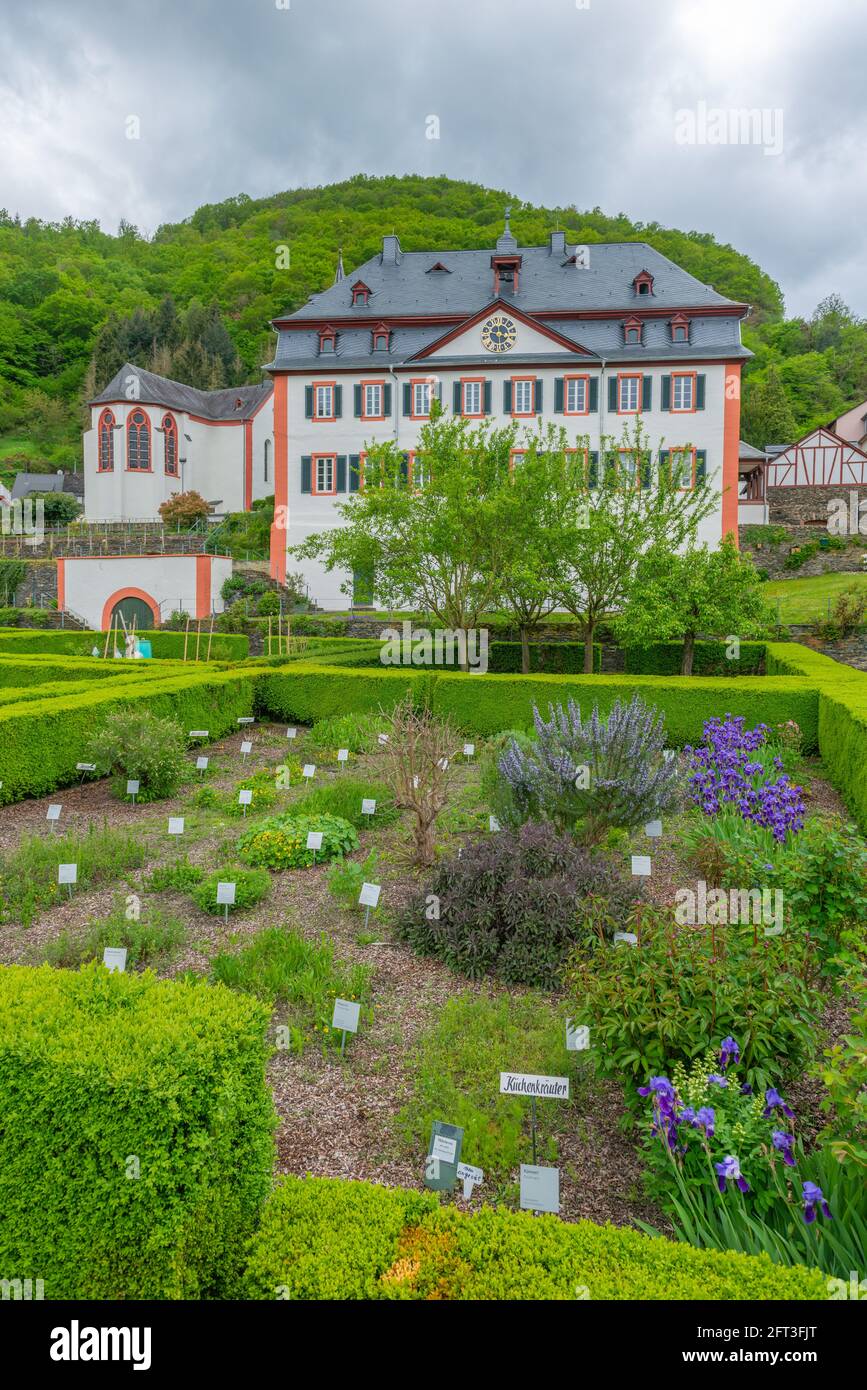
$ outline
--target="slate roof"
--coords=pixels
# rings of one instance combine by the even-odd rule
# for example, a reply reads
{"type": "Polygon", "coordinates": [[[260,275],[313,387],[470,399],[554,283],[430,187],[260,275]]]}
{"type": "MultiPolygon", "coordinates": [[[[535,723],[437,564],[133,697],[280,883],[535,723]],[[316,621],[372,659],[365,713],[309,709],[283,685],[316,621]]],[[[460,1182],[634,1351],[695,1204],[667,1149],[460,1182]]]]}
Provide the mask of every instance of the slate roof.
{"type": "MultiPolygon", "coordinates": [[[[639,242],[590,244],[588,269],[579,269],[568,260],[575,248],[516,247],[522,258],[515,304],[529,314],[573,307],[577,310],[719,306],[732,303],[647,244],[639,242]],[[645,268],[654,276],[653,293],[647,297],[635,295],[632,280],[645,268]]],[[[453,313],[468,317],[485,307],[492,297],[494,248],[474,250],[397,252],[395,261],[384,261],[380,252],[338,283],[311,297],[309,302],[290,316],[292,320],[357,317],[361,319],[416,314],[453,313]],[[371,290],[368,304],[353,307],[351,288],[361,279],[371,290]],[[439,261],[450,273],[427,273],[439,261]]]]}
{"type": "Polygon", "coordinates": [[[767,458],[765,452],[750,445],[742,439],[739,443],[739,459],[746,461],[763,461],[767,458]]]}
{"type": "Polygon", "coordinates": [[[12,499],[24,498],[34,492],[64,492],[64,477],[62,472],[43,473],[18,472],[13,480],[12,499]]]}
{"type": "Polygon", "coordinates": [[[258,384],[204,391],[139,368],[127,362],[101,393],[91,401],[91,405],[128,400],[129,377],[138,378],[139,388],[136,401],[145,404],[152,404],[218,421],[250,418],[274,388],[270,379],[258,384]]]}

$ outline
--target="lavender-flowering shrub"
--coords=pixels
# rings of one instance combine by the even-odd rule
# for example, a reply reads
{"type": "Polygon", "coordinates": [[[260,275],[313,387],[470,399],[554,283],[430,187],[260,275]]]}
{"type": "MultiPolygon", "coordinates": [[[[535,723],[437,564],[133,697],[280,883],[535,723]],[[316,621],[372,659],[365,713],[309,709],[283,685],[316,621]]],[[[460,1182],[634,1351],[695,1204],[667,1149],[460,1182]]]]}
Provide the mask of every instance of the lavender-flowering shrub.
{"type": "Polygon", "coordinates": [[[571,836],[558,835],[550,824],[526,824],[516,831],[502,831],[464,847],[460,854],[439,863],[419,893],[409,901],[396,920],[396,935],[422,953],[432,955],[471,978],[493,973],[506,982],[551,989],[557,986],[566,957],[577,944],[608,937],[610,933],[628,923],[630,912],[642,895],[632,879],[622,876],[607,857],[580,847],[571,836]]]}
{"type": "Polygon", "coordinates": [[[522,821],[550,821],[558,830],[572,832],[583,844],[598,844],[611,829],[631,829],[661,815],[675,805],[679,797],[677,761],[663,759],[664,717],[635,695],[627,705],[617,700],[605,720],[595,705],[589,718],[583,721],[580,709],[571,699],[567,707],[550,705],[547,723],[534,705],[535,742],[525,749],[513,742],[499,760],[499,770],[510,790],[515,808],[522,821]]]}
{"type": "Polygon", "coordinates": [[[685,750],[690,759],[688,782],[692,799],[706,815],[714,815],[725,809],[734,809],[744,818],[770,831],[779,845],[802,829],[805,813],[802,788],[793,784],[783,769],[783,760],[768,748],[768,726],[761,724],[752,730],[746,730],[744,717],[727,714],[724,720],[714,719],[706,722],[703,730],[704,744],[697,748],[689,746],[685,750]]]}

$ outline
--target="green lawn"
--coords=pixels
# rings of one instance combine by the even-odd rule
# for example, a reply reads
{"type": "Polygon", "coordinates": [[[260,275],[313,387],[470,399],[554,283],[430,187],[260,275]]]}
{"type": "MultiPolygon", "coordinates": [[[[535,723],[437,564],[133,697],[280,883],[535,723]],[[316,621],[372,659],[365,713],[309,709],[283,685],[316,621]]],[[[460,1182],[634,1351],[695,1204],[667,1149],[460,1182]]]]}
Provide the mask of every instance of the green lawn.
{"type": "Polygon", "coordinates": [[[779,619],[783,624],[812,622],[826,617],[829,607],[843,590],[855,586],[867,592],[867,573],[833,573],[814,577],[770,581],[763,585],[763,591],[775,612],[779,609],[779,619]]]}

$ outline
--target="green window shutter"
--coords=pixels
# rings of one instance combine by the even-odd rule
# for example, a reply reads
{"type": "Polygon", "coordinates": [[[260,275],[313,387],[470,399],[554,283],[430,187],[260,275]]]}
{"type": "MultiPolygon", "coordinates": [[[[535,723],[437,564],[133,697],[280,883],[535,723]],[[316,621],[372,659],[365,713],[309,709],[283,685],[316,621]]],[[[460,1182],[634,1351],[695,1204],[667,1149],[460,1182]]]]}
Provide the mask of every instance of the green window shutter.
{"type": "Polygon", "coordinates": [[[541,414],[543,407],[543,381],[537,378],[534,383],[534,414],[541,414]]]}
{"type": "Polygon", "coordinates": [[[668,477],[670,451],[667,448],[659,451],[660,474],[664,474],[668,477]]]}
{"type": "Polygon", "coordinates": [[[311,456],[302,456],[301,461],[301,493],[311,493],[311,456]]]}
{"type": "Polygon", "coordinates": [[[485,415],[491,415],[492,393],[492,385],[489,380],[485,380],[483,390],[483,410],[485,415]]]}
{"type": "Polygon", "coordinates": [[[670,374],[665,374],[661,379],[661,410],[666,411],[671,411],[671,390],[672,380],[670,374]]]}
{"type": "Polygon", "coordinates": [[[705,410],[705,398],[706,390],[705,388],[706,378],[704,374],[699,374],[696,378],[696,410],[705,410]]]}
{"type": "Polygon", "coordinates": [[[646,374],[642,379],[642,411],[649,411],[652,407],[652,377],[646,374]]]}
{"type": "Polygon", "coordinates": [[[458,380],[453,383],[453,413],[459,416],[462,412],[462,383],[458,380]]]}
{"type": "Polygon", "coordinates": [[[362,392],[363,388],[360,384],[356,384],[353,389],[354,393],[354,417],[359,418],[362,414],[362,392]]]}
{"type": "Polygon", "coordinates": [[[554,384],[554,409],[555,413],[563,413],[564,407],[564,379],[561,377],[556,377],[554,384]]]}
{"type": "Polygon", "coordinates": [[[334,388],[334,412],[335,418],[342,418],[342,386],[337,384],[334,388]]]}
{"type": "Polygon", "coordinates": [[[412,388],[411,383],[407,382],[403,384],[403,412],[406,417],[412,415],[412,388]]]}
{"type": "Polygon", "coordinates": [[[599,456],[598,451],[592,451],[589,453],[588,476],[588,486],[595,489],[598,485],[598,470],[599,456]]]}
{"type": "Polygon", "coordinates": [[[408,481],[409,475],[409,453],[404,451],[401,455],[401,460],[400,473],[401,477],[404,481],[408,481]]]}
{"type": "Polygon", "coordinates": [[[651,457],[649,452],[643,452],[639,462],[639,484],[640,488],[646,490],[650,488],[651,484],[651,476],[652,472],[651,457]]]}
{"type": "Polygon", "coordinates": [[[349,455],[349,492],[355,492],[359,491],[360,477],[360,456],[356,454],[349,455]]]}
{"type": "Polygon", "coordinates": [[[512,381],[507,379],[503,383],[503,414],[511,414],[512,410],[512,381]]]}
{"type": "Polygon", "coordinates": [[[706,450],[696,450],[696,482],[703,482],[706,478],[706,450]]]}
{"type": "Polygon", "coordinates": [[[388,419],[392,414],[392,388],[391,384],[385,384],[383,388],[383,413],[388,419]]]}
{"type": "Polygon", "coordinates": [[[344,493],[347,489],[347,456],[339,454],[336,458],[336,493],[344,493]]]}
{"type": "Polygon", "coordinates": [[[616,412],[618,408],[618,381],[616,377],[610,377],[608,383],[609,390],[608,393],[608,409],[612,412],[616,412]]]}
{"type": "Polygon", "coordinates": [[[598,412],[599,406],[599,379],[594,377],[589,380],[589,412],[598,412]]]}
{"type": "Polygon", "coordinates": [[[313,418],[313,386],[308,384],[305,388],[305,418],[313,418]]]}

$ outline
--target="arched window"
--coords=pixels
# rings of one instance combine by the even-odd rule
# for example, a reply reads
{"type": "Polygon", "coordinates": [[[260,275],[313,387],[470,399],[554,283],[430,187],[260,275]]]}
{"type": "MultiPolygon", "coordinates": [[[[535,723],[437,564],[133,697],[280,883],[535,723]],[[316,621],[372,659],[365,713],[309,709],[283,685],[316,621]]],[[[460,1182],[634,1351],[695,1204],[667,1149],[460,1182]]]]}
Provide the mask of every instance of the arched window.
{"type": "Polygon", "coordinates": [[[178,433],[176,421],[172,415],[168,414],[163,418],[162,425],[164,433],[164,448],[165,473],[174,476],[178,476],[178,433]]]}
{"type": "Polygon", "coordinates": [[[105,409],[99,417],[98,426],[98,471],[102,472],[113,471],[114,465],[114,438],[115,418],[111,409],[105,409]]]}
{"type": "Polygon", "coordinates": [[[150,423],[146,413],[140,409],[134,409],[127,420],[127,470],[132,471],[149,471],[151,467],[150,423]]]}

